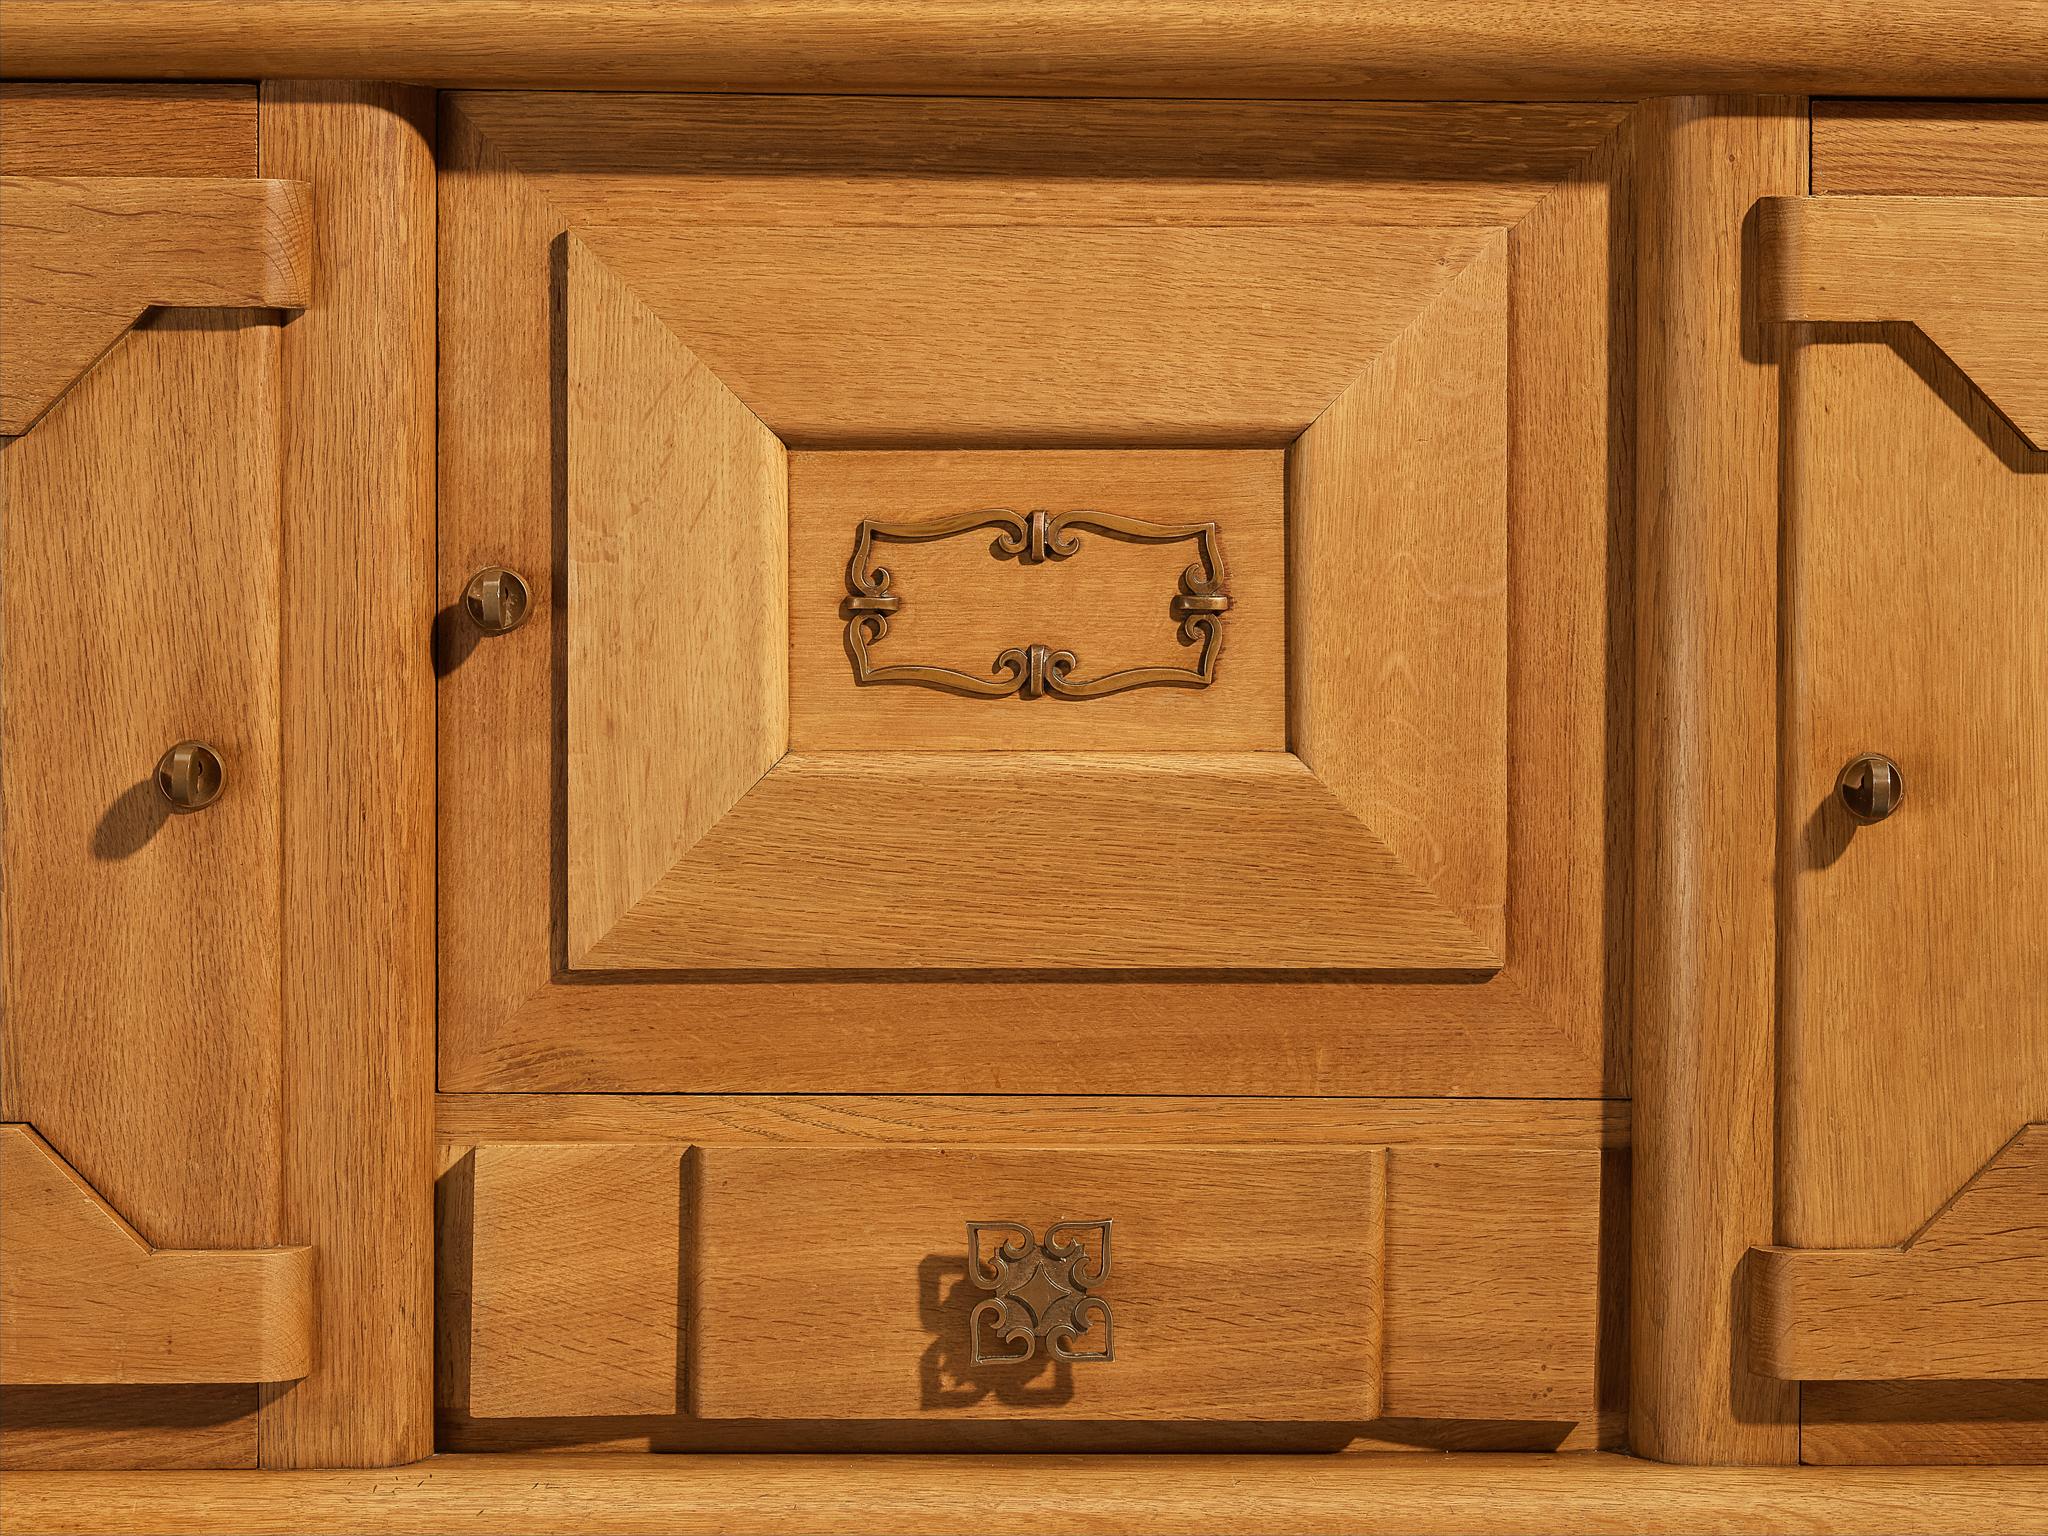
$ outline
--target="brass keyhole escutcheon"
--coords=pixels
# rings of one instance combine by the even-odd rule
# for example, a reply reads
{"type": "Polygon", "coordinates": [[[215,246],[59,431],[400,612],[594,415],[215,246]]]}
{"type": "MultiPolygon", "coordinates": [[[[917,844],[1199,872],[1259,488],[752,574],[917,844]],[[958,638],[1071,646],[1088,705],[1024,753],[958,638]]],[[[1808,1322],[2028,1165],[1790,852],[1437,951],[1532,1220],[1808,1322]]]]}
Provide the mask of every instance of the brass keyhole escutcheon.
{"type": "Polygon", "coordinates": [[[224,788],[224,765],[217,752],[202,741],[185,741],[174,745],[161,756],[156,766],[155,779],[159,791],[175,813],[184,813],[199,810],[213,803],[224,788]]]}
{"type": "Polygon", "coordinates": [[[1883,754],[1865,753],[1851,759],[1838,775],[1837,794],[1853,819],[1864,824],[1882,821],[1896,810],[1904,794],[1903,774],[1895,762],[1883,754]]]}
{"type": "Polygon", "coordinates": [[[504,567],[488,567],[474,574],[464,590],[463,609],[480,631],[488,635],[502,635],[520,626],[531,613],[531,593],[526,581],[517,573],[504,567]]]}

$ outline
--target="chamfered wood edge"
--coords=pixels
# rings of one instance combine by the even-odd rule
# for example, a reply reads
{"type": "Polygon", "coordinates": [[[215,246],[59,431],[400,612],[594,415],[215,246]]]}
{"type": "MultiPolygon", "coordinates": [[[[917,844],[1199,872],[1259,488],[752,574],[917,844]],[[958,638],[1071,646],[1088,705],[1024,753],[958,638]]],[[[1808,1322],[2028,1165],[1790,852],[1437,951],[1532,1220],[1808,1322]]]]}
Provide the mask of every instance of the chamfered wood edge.
{"type": "Polygon", "coordinates": [[[748,1536],[827,1528],[854,1536],[908,1536],[1042,1521],[1049,1501],[1095,1530],[1178,1536],[1227,1530],[1246,1536],[1453,1536],[1552,1536],[1562,1529],[1593,1536],[1797,1529],[1843,1536],[1911,1530],[1928,1536],[2038,1533],[2048,1521],[2048,1468],[1708,1468],[1665,1466],[1612,1453],[1365,1455],[940,1456],[442,1455],[388,1470],[165,1472],[23,1472],[10,1475],[0,1533],[391,1533],[581,1533],[748,1536]]]}
{"type": "Polygon", "coordinates": [[[968,0],[938,8],[920,0],[873,0],[859,7],[752,0],[709,8],[657,0],[441,0],[427,8],[402,0],[296,0],[290,25],[252,25],[247,4],[221,0],[10,0],[3,69],[8,78],[258,78],[379,77],[410,84],[965,94],[1382,97],[1457,95],[1477,98],[1741,91],[1856,95],[1973,96],[2037,94],[2048,49],[2048,7],[2035,0],[1964,6],[1952,0],[1900,0],[1892,6],[1797,7],[1757,0],[1649,13],[1631,0],[1575,0],[1563,6],[1529,7],[1512,0],[1474,0],[1441,26],[1405,0],[1316,5],[1250,0],[1224,13],[1171,0],[1107,7],[1094,0],[1050,0],[1022,10],[1002,0],[968,0]]]}
{"type": "Polygon", "coordinates": [[[1774,1246],[1752,1248],[1747,1268],[1750,1296],[1750,1345],[1758,1371],[1789,1380],[1975,1380],[2048,1378],[2048,1240],[2048,1205],[2048,1122],[2024,1127],[1906,1243],[1893,1249],[1808,1249],[1774,1246]]]}
{"type": "Polygon", "coordinates": [[[314,1250],[304,1245],[253,1249],[179,1250],[152,1247],[28,1125],[0,1125],[0,1167],[4,1167],[8,1220],[0,1224],[0,1295],[4,1295],[5,1333],[0,1348],[0,1381],[8,1384],[169,1384],[292,1381],[307,1375],[315,1354],[314,1250]]]}

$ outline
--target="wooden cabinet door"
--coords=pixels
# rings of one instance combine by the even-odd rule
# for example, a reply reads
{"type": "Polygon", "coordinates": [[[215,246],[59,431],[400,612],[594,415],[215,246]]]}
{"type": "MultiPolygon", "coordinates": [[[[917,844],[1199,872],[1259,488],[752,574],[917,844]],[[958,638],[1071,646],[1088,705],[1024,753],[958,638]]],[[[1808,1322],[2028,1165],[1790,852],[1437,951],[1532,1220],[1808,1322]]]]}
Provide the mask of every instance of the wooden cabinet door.
{"type": "Polygon", "coordinates": [[[452,1089],[1599,1093],[1607,1087],[1608,587],[1616,543],[1609,432],[1622,112],[1605,108],[1393,108],[475,95],[450,98],[442,186],[442,1087],[452,1089]],[[531,619],[490,636],[465,617],[471,579],[497,567],[524,579],[531,619]]]}
{"type": "Polygon", "coordinates": [[[2048,117],[2038,109],[1944,111],[1875,105],[1823,111],[1816,124],[1815,192],[1833,194],[1765,210],[1773,306],[1806,325],[1787,371],[1784,929],[1780,1243],[1809,1252],[1775,1257],[1768,1346],[1806,1388],[1809,1459],[2043,1455],[2048,1407],[2038,1384],[1972,1379],[2048,1377],[2048,1025],[2048,378],[2048,117]],[[1837,787],[1844,766],[1864,753],[1884,753],[1903,776],[1903,797],[1882,821],[1858,822],[1837,787]],[[1875,1386],[1886,1378],[1928,1378],[1921,1386],[1875,1386]]]}

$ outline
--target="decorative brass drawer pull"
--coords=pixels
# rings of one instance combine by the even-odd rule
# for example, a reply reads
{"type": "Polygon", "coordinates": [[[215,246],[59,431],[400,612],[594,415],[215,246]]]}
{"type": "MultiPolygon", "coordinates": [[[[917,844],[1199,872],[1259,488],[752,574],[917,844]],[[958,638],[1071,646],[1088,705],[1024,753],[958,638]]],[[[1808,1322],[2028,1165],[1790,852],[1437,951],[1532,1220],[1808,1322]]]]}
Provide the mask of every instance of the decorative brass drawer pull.
{"type": "Polygon", "coordinates": [[[155,781],[160,794],[174,812],[184,813],[203,809],[217,800],[224,787],[225,774],[223,760],[210,745],[198,741],[183,741],[166,750],[159,759],[155,772],[155,781]]]}
{"type": "Polygon", "coordinates": [[[974,1364],[1021,1363],[1033,1359],[1041,1342],[1051,1358],[1060,1361],[1108,1361],[1114,1358],[1113,1320],[1109,1303],[1093,1292],[1107,1281],[1111,1264],[1111,1220],[1058,1222],[1048,1227],[1041,1242],[1027,1224],[1006,1221],[968,1222],[969,1277],[974,1285],[995,1295],[976,1304],[970,1317],[971,1358],[974,1364]],[[984,1327],[999,1341],[1022,1348],[1010,1353],[984,1351],[984,1327]],[[1099,1321],[1101,1339],[1100,1349],[1074,1349],[1074,1342],[1090,1333],[1099,1321]],[[1090,1259],[1090,1237],[1096,1242],[1095,1258],[1090,1259]]]}
{"type": "Polygon", "coordinates": [[[859,684],[905,683],[991,698],[1094,698],[1146,686],[1205,687],[1213,682],[1222,643],[1222,616],[1231,606],[1217,523],[1166,524],[1092,510],[1018,512],[998,507],[920,523],[860,522],[848,570],[847,643],[859,684]],[[1200,558],[1186,569],[1167,609],[1185,643],[1201,646],[1195,667],[1138,667],[1077,681],[1075,652],[1040,643],[1011,647],[998,654],[988,678],[932,664],[875,664],[868,648],[888,635],[890,615],[901,611],[903,598],[891,591],[891,571],[871,564],[876,541],[923,542],[945,538],[987,526],[999,529],[991,553],[1031,564],[1068,558],[1081,548],[1077,530],[1086,529],[1150,544],[1195,540],[1200,558]]]}

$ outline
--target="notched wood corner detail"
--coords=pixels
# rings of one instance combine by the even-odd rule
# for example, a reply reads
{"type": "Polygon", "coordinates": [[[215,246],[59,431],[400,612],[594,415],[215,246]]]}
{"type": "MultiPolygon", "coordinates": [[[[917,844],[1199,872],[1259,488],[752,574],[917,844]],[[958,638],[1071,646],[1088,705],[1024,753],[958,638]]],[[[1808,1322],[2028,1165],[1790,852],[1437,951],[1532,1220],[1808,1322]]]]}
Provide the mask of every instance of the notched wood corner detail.
{"type": "Polygon", "coordinates": [[[0,177],[0,266],[8,274],[0,293],[0,435],[17,435],[33,425],[150,307],[300,308],[310,301],[312,193],[307,183],[270,178],[0,177]]]}
{"type": "Polygon", "coordinates": [[[909,684],[981,697],[1089,699],[1150,686],[1205,688],[1214,681],[1223,641],[1223,617],[1231,605],[1217,523],[1168,524],[1083,508],[1059,513],[992,508],[919,522],[860,521],[847,571],[846,642],[858,684],[909,684]],[[1184,643],[1201,647],[1195,667],[1131,667],[1081,681],[1072,676],[1079,663],[1075,652],[1038,642],[1007,648],[996,657],[989,679],[941,665],[913,663],[876,664],[868,648],[888,636],[890,615],[902,610],[903,598],[892,591],[891,570],[873,563],[876,541],[921,542],[950,537],[982,528],[998,529],[991,554],[1031,564],[1067,559],[1081,550],[1078,530],[1086,529],[1137,542],[1160,544],[1194,540],[1200,558],[1185,569],[1167,609],[1184,643]]]}
{"type": "Polygon", "coordinates": [[[1903,1247],[1875,1249],[1753,1248],[1749,1255],[1752,1365],[1763,1374],[1791,1380],[1967,1380],[2048,1378],[2048,1122],[2027,1125],[1903,1247]]]}
{"type": "Polygon", "coordinates": [[[2048,451],[2048,197],[1904,197],[1853,195],[1763,198],[1757,206],[1762,313],[1779,322],[1912,323],[1949,356],[2034,448],[2048,451]]]}
{"type": "Polygon", "coordinates": [[[30,1126],[0,1124],[0,1184],[4,1184],[8,1220],[0,1231],[0,1381],[9,1384],[158,1384],[274,1382],[300,1379],[312,1366],[315,1328],[314,1249],[302,1246],[231,1250],[172,1250],[151,1248],[30,1126]]]}

